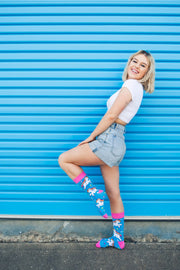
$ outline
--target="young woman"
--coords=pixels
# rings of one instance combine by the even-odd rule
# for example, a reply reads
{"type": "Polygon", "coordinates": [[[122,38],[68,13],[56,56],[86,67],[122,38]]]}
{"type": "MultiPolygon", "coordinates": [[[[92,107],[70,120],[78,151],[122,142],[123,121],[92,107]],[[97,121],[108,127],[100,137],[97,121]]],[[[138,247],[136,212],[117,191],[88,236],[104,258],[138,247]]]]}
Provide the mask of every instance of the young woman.
{"type": "Polygon", "coordinates": [[[110,97],[107,102],[107,111],[97,126],[88,138],[80,143],[78,146],[60,155],[58,160],[60,166],[73,181],[81,186],[90,196],[99,211],[104,218],[108,218],[104,205],[104,199],[107,192],[107,194],[110,201],[111,212],[113,223],[113,235],[109,238],[101,239],[96,245],[96,247],[101,248],[112,246],[118,249],[124,249],[124,209],[120,194],[119,185],[119,165],[125,155],[126,147],[124,137],[125,127],[135,115],[140,107],[143,96],[143,88],[147,93],[152,93],[154,90],[155,68],[154,60],[152,56],[148,51],[141,50],[130,56],[122,77],[124,82],[121,89],[119,90],[110,97]],[[105,191],[97,189],[90,179],[85,173],[80,166],[94,166],[99,165],[104,179],[106,192],[105,191]]]}

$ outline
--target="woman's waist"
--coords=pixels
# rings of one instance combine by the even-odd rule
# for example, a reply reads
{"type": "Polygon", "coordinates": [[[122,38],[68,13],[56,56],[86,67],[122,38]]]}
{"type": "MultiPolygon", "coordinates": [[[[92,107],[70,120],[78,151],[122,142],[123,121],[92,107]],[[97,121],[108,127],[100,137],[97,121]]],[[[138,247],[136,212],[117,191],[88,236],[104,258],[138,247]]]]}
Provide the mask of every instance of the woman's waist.
{"type": "Polygon", "coordinates": [[[111,124],[109,128],[107,129],[108,133],[111,132],[116,133],[116,131],[118,136],[118,134],[121,135],[121,133],[124,134],[126,130],[126,127],[123,125],[119,123],[113,122],[115,123],[111,124]]]}

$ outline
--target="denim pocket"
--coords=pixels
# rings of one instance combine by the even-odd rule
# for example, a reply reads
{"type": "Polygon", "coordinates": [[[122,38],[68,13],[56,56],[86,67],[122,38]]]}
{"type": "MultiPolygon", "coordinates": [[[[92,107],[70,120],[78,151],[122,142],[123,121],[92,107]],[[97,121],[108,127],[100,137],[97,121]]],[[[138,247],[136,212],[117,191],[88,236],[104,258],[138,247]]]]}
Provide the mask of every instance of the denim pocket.
{"type": "Polygon", "coordinates": [[[112,144],[111,151],[113,155],[119,159],[122,159],[124,156],[126,150],[126,146],[124,140],[121,136],[117,136],[116,134],[112,134],[112,144]]]}

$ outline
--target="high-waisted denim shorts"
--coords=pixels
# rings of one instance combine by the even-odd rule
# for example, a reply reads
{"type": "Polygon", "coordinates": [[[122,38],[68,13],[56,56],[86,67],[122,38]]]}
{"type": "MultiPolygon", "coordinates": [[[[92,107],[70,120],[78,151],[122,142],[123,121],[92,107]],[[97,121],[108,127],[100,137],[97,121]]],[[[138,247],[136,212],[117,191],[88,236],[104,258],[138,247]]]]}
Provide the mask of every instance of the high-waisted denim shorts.
{"type": "Polygon", "coordinates": [[[119,166],[119,165],[123,158],[125,154],[126,150],[125,138],[124,137],[125,131],[125,127],[122,125],[115,123],[113,123],[109,128],[99,135],[97,136],[95,140],[89,143],[89,145],[91,149],[96,155],[98,157],[105,163],[109,166],[111,167],[115,166],[119,166]]]}

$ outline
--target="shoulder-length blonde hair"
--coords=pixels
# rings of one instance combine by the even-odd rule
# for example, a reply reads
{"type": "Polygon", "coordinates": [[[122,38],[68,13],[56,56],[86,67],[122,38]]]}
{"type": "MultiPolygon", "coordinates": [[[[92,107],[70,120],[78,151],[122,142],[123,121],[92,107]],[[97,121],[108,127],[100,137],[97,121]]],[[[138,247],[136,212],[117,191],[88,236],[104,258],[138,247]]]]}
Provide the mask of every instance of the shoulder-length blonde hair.
{"type": "Polygon", "coordinates": [[[124,70],[122,78],[123,80],[124,81],[128,79],[128,67],[133,58],[134,57],[139,54],[143,54],[144,55],[148,58],[149,62],[149,68],[147,72],[142,79],[138,80],[143,86],[144,90],[149,93],[153,93],[154,89],[155,73],[155,62],[153,56],[148,52],[144,50],[139,50],[139,51],[130,56],[130,57],[124,70]]]}

